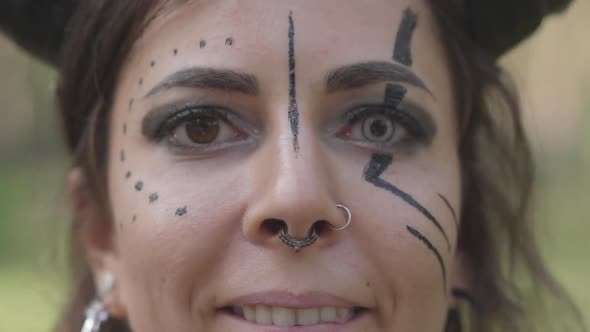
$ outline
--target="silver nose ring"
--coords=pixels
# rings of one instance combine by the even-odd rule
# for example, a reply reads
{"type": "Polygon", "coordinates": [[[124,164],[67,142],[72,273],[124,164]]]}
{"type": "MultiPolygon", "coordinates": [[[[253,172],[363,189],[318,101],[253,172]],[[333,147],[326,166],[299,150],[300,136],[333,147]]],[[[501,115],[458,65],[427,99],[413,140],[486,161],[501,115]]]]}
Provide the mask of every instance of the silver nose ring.
{"type": "MultiPolygon", "coordinates": [[[[316,242],[318,237],[314,226],[312,228],[309,234],[306,238],[302,239],[298,239],[293,237],[289,235],[286,223],[281,229],[279,235],[281,241],[291,247],[297,252],[302,248],[309,246],[316,242]]],[[[352,215],[351,211],[346,207],[339,204],[335,206],[338,208],[344,209],[347,214],[347,218],[346,222],[343,226],[339,227],[335,227],[328,223],[330,228],[337,231],[341,231],[348,227],[351,223],[352,215]]]]}

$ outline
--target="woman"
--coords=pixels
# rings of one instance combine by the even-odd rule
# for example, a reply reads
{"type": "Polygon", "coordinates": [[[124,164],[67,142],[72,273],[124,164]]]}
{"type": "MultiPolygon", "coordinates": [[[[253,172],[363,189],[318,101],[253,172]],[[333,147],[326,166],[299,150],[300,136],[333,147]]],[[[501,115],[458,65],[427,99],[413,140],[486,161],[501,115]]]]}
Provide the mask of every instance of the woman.
{"type": "Polygon", "coordinates": [[[102,1],[80,1],[66,32],[60,64],[59,107],[73,161],[67,180],[75,221],[73,228],[74,280],[71,300],[56,331],[380,331],[530,331],[539,327],[540,317],[532,316],[511,271],[520,267],[539,289],[568,304],[539,257],[527,224],[526,210],[532,179],[532,164],[516,98],[494,61],[498,56],[531,32],[545,14],[564,5],[532,3],[522,6],[497,2],[459,4],[453,1],[222,1],[102,1]],[[512,17],[518,28],[502,31],[504,24],[491,24],[512,17]]]}

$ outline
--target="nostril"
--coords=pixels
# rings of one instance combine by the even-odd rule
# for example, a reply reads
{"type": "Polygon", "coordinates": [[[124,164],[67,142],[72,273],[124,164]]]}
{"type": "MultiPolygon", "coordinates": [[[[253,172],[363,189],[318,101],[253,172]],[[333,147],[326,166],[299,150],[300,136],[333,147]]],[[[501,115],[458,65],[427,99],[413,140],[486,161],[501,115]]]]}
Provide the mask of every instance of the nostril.
{"type": "Polygon", "coordinates": [[[286,222],[282,220],[278,219],[267,219],[265,220],[264,220],[260,227],[262,231],[267,233],[271,235],[275,235],[279,233],[282,228],[286,226],[286,222]]]}
{"type": "Polygon", "coordinates": [[[316,234],[319,236],[325,235],[325,233],[329,231],[329,224],[327,221],[323,220],[317,220],[312,227],[315,228],[316,234]]]}

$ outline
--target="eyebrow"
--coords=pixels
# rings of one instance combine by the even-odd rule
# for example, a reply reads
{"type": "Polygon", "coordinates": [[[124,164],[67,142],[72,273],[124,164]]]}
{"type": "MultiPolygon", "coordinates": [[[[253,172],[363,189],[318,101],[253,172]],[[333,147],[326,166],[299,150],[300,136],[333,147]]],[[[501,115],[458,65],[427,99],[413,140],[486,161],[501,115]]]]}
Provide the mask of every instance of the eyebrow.
{"type": "Polygon", "coordinates": [[[372,61],[343,66],[329,72],[326,77],[326,93],[334,93],[344,90],[362,87],[366,85],[383,82],[393,81],[405,83],[415,86],[424,90],[434,97],[431,91],[421,79],[407,67],[394,63],[382,61],[372,61]]]}
{"type": "Polygon", "coordinates": [[[236,92],[254,96],[259,95],[259,84],[256,76],[242,72],[226,69],[218,69],[207,67],[193,67],[184,69],[171,74],[149,91],[144,98],[152,96],[162,91],[177,87],[182,87],[208,89],[214,89],[232,92],[236,92]]]}

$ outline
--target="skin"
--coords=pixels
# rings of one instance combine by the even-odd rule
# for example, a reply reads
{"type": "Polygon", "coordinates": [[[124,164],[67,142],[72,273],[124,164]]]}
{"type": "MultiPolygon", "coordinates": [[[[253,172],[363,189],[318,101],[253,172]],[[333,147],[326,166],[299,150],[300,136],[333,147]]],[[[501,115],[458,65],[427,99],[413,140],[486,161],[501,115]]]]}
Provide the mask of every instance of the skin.
{"type": "MultiPolygon", "coordinates": [[[[75,212],[82,223],[80,235],[95,275],[113,272],[117,285],[103,297],[112,316],[128,320],[134,331],[283,331],[258,326],[219,312],[219,308],[238,296],[265,291],[280,291],[295,297],[310,292],[325,292],[339,296],[371,310],[350,323],[296,331],[442,331],[451,302],[450,289],[457,283],[464,283],[466,273],[456,249],[457,224],[441,194],[458,213],[461,194],[456,122],[448,64],[427,4],[422,1],[397,1],[383,0],[348,2],[345,6],[338,0],[280,1],[249,1],[222,0],[192,2],[163,12],[147,29],[135,45],[120,75],[110,119],[110,156],[108,164],[109,209],[101,208],[85,189],[83,175],[75,168],[68,177],[75,212]],[[210,153],[178,151],[164,140],[155,142],[142,134],[143,118],[162,105],[182,101],[194,101],[225,107],[238,115],[249,132],[232,145],[210,153]],[[359,104],[383,104],[387,83],[402,85],[407,91],[399,108],[414,105],[431,116],[437,132],[429,142],[398,142],[389,146],[376,145],[362,136],[344,137],[335,134],[347,125],[344,113],[359,104]],[[420,18],[411,42],[412,66],[408,68],[424,82],[430,92],[406,83],[385,81],[327,94],[324,76],[341,66],[370,61],[394,62],[392,56],[397,30],[404,11],[409,6],[420,18]],[[151,89],[173,72],[194,66],[237,70],[257,77],[258,95],[187,87],[166,89],[144,98],[151,89]],[[335,204],[346,205],[353,213],[352,225],[340,232],[323,227],[316,243],[296,253],[272,232],[268,219],[284,219],[292,237],[304,238],[319,219],[340,227],[347,216],[335,204]],[[450,246],[433,223],[407,201],[367,181],[364,171],[375,154],[390,155],[394,160],[378,177],[409,194],[432,214],[447,235],[450,246]],[[299,114],[298,151],[294,151],[289,112],[288,14],[294,19],[297,102],[299,114]],[[440,263],[425,242],[408,231],[408,226],[422,234],[438,251],[448,271],[444,286],[440,263]],[[144,185],[139,192],[134,185],[141,181],[144,185]],[[158,198],[150,202],[149,196],[156,193],[158,198]],[[126,159],[118,157],[122,149],[126,159]]],[[[403,133],[403,124],[394,124],[403,133]]],[[[360,132],[358,123],[352,133],[360,132]]]]}

